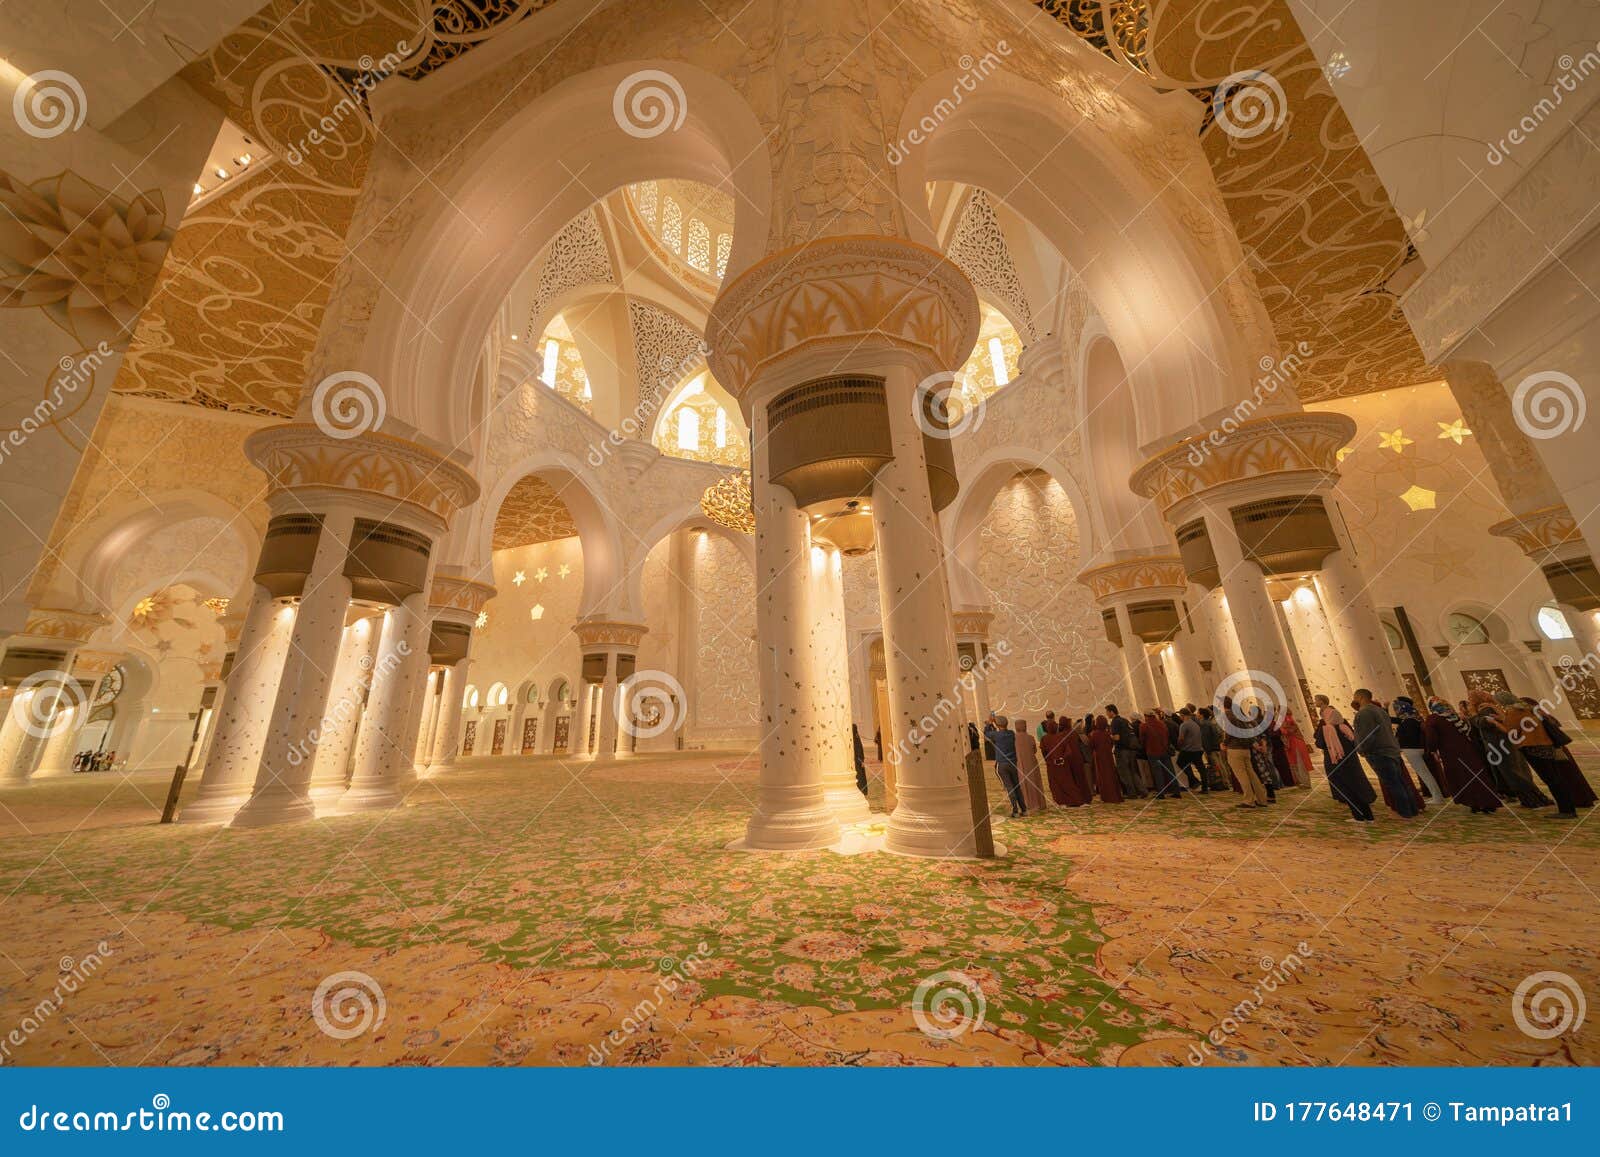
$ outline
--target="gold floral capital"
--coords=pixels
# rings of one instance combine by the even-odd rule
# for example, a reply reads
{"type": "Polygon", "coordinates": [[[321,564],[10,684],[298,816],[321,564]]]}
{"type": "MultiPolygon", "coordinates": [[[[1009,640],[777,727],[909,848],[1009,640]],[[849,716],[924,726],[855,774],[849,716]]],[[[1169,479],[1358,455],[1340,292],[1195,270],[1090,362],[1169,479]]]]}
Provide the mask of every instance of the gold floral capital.
{"type": "Polygon", "coordinates": [[[995,616],[995,612],[984,610],[961,610],[953,613],[952,617],[954,632],[957,638],[973,638],[986,640],[995,616]]]}
{"type": "Polygon", "coordinates": [[[1120,595],[1155,591],[1183,593],[1189,579],[1180,558],[1176,556],[1147,556],[1110,562],[1084,570],[1076,577],[1079,583],[1089,588],[1095,599],[1101,602],[1113,600],[1120,595]]]}
{"type": "Polygon", "coordinates": [[[1131,475],[1130,486],[1136,493],[1153,500],[1164,514],[1181,501],[1227,484],[1275,474],[1307,474],[1316,476],[1316,482],[1337,480],[1337,452],[1355,435],[1356,423],[1348,416],[1336,413],[1298,412],[1257,418],[1185,438],[1146,461],[1131,475]]]}
{"type": "Polygon", "coordinates": [[[30,612],[23,635],[80,643],[85,642],[98,630],[109,623],[109,618],[102,614],[90,612],[86,613],[62,609],[39,608],[30,612]]]}
{"type": "Polygon", "coordinates": [[[1488,534],[1511,539],[1531,558],[1583,540],[1576,521],[1567,505],[1557,504],[1514,515],[1489,527],[1488,534]]]}
{"type": "Polygon", "coordinates": [[[641,624],[592,619],[580,621],[572,627],[582,647],[620,647],[637,648],[649,628],[641,624]]]}
{"type": "Polygon", "coordinates": [[[475,618],[497,594],[496,588],[489,584],[469,578],[436,573],[433,577],[429,593],[429,607],[431,611],[452,610],[463,612],[475,618]]]}
{"type": "Polygon", "coordinates": [[[123,652],[79,650],[74,657],[71,673],[74,678],[83,679],[97,679],[106,674],[124,658],[123,652]]]}
{"type": "Polygon", "coordinates": [[[454,512],[470,505],[479,497],[479,486],[468,471],[428,448],[402,438],[369,431],[347,439],[331,437],[314,424],[293,423],[260,429],[245,439],[246,456],[267,475],[274,491],[321,489],[379,498],[416,507],[445,525],[454,512]]]}
{"type": "Polygon", "coordinates": [[[824,238],[771,254],[728,285],[713,306],[707,328],[712,372],[739,399],[757,378],[792,354],[824,345],[849,349],[865,342],[884,343],[925,354],[941,366],[953,369],[962,365],[976,340],[980,318],[976,294],[965,274],[942,254],[913,242],[885,236],[844,236],[824,238]]]}

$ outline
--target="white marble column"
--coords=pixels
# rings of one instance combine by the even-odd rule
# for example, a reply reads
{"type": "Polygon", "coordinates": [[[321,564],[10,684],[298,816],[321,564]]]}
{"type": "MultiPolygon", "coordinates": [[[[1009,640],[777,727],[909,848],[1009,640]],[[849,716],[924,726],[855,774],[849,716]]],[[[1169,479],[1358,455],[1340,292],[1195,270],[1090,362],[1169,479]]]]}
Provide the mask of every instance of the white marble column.
{"type": "Polygon", "coordinates": [[[815,718],[815,698],[810,686],[818,677],[810,624],[806,621],[811,577],[809,520],[786,488],[768,482],[766,408],[758,406],[755,412],[752,473],[756,519],[758,676],[761,706],[760,770],[755,809],[739,847],[768,850],[796,850],[825,847],[839,839],[838,821],[825,799],[824,785],[825,767],[817,740],[822,721],[815,718]]]}
{"type": "MultiPolygon", "coordinates": [[[[425,775],[430,761],[441,705],[441,693],[446,668],[430,668],[426,679],[418,737],[413,756],[413,769],[419,777],[425,775]]],[[[515,746],[516,737],[514,731],[517,724],[518,714],[514,706],[508,737],[508,750],[515,746]]]]}
{"type": "Polygon", "coordinates": [[[1350,673],[1338,637],[1325,612],[1320,595],[1315,586],[1299,586],[1289,597],[1283,611],[1283,617],[1306,679],[1313,694],[1325,694],[1335,703],[1346,703],[1355,689],[1364,684],[1350,673]]]}
{"type": "Polygon", "coordinates": [[[1257,563],[1244,558],[1228,511],[1208,509],[1203,514],[1219,569],[1225,602],[1221,605],[1233,629],[1245,667],[1221,671],[1219,682],[1226,682],[1233,674],[1241,677],[1230,685],[1238,692],[1231,697],[1242,702],[1252,684],[1263,698],[1282,696],[1279,705],[1293,706],[1299,698],[1294,665],[1278,623],[1278,610],[1268,591],[1266,579],[1257,563]]]}
{"type": "Polygon", "coordinates": [[[811,684],[821,725],[818,737],[823,761],[824,798],[841,825],[866,821],[872,813],[856,782],[851,718],[849,656],[842,578],[842,555],[831,546],[813,545],[810,615],[816,641],[818,678],[811,684]],[[815,556],[822,555],[819,566],[815,556]]]}
{"type": "Polygon", "coordinates": [[[1160,704],[1155,678],[1144,641],[1134,633],[1126,604],[1118,602],[1114,610],[1122,643],[1121,650],[1129,681],[1129,694],[1137,701],[1118,705],[1123,714],[1131,716],[1142,714],[1145,709],[1160,704]]]}
{"type": "Polygon", "coordinates": [[[33,780],[54,778],[72,774],[72,760],[75,754],[75,741],[92,710],[91,701],[93,684],[58,708],[57,723],[45,743],[32,776],[33,780]]]}
{"type": "Polygon", "coordinates": [[[380,623],[376,616],[365,616],[344,627],[322,731],[318,737],[309,789],[311,798],[321,804],[338,798],[346,789],[349,780],[352,756],[369,685],[378,640],[380,623]]]}
{"type": "Polygon", "coordinates": [[[462,724],[463,699],[470,659],[463,658],[443,671],[443,686],[440,693],[439,718],[434,733],[432,752],[426,773],[429,777],[453,767],[459,755],[462,724]]]}
{"type": "Polygon", "coordinates": [[[359,732],[350,786],[337,805],[340,811],[381,809],[398,805],[414,781],[412,760],[415,738],[414,727],[420,707],[419,692],[425,684],[429,665],[427,595],[418,592],[385,612],[366,709],[359,732]]]}
{"type": "Polygon", "coordinates": [[[596,745],[593,756],[596,761],[610,761],[617,758],[619,730],[618,721],[618,681],[617,677],[618,655],[616,651],[608,648],[605,652],[605,675],[600,687],[596,745]]]}
{"type": "Polygon", "coordinates": [[[310,780],[343,635],[351,594],[351,582],[344,572],[349,555],[354,516],[346,511],[325,513],[317,548],[300,598],[251,797],[233,818],[232,827],[253,827],[313,818],[316,809],[309,796],[310,780]]]}
{"type": "Polygon", "coordinates": [[[950,711],[946,701],[956,693],[958,668],[940,531],[929,488],[915,372],[899,365],[886,373],[885,389],[893,459],[877,470],[873,488],[873,517],[877,538],[880,605],[884,610],[886,666],[893,732],[899,757],[895,767],[897,804],[890,820],[886,846],[897,853],[939,857],[975,856],[977,845],[965,764],[966,741],[958,710],[950,711]]]}
{"type": "Polygon", "coordinates": [[[291,604],[274,602],[264,587],[255,586],[242,628],[234,660],[223,684],[214,733],[195,798],[181,808],[178,823],[227,823],[248,799],[264,745],[267,728],[289,644],[295,613],[291,604]]]}
{"type": "Polygon", "coordinates": [[[1405,690],[1373,598],[1356,562],[1354,550],[1337,511],[1329,510],[1330,518],[1342,547],[1326,557],[1315,582],[1347,672],[1357,687],[1365,686],[1383,701],[1405,690]]]}

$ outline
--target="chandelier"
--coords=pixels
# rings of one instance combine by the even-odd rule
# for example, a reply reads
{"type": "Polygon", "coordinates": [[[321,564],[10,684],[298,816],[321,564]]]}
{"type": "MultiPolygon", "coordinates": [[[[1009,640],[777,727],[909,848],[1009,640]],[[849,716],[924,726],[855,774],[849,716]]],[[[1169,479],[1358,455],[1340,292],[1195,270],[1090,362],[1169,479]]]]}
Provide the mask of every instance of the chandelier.
{"type": "Polygon", "coordinates": [[[718,524],[740,533],[753,534],[756,526],[753,508],[749,472],[742,471],[724,477],[704,491],[701,501],[701,509],[707,517],[718,524]]]}

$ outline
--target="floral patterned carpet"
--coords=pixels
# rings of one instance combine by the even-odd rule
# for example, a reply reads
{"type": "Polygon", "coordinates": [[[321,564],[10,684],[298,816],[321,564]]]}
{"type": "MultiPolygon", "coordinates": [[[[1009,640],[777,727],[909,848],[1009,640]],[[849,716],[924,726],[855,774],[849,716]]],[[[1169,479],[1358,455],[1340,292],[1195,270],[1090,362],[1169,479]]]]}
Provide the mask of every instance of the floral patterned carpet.
{"type": "Polygon", "coordinates": [[[1232,795],[1102,806],[996,823],[1007,857],[982,864],[823,852],[783,856],[725,852],[749,813],[755,764],[738,756],[690,754],[593,767],[551,759],[478,759],[416,789],[406,809],[253,831],[156,825],[165,779],[82,776],[0,792],[0,1046],[16,1064],[1600,1064],[1592,1023],[1545,1035],[1550,983],[1580,1001],[1600,988],[1600,819],[1563,824],[1515,809],[1479,818],[1452,807],[1357,828],[1320,785],[1283,792],[1272,810],[1234,811],[1232,795]],[[1532,976],[1533,1021],[1513,1013],[1515,990],[1532,976]]]}

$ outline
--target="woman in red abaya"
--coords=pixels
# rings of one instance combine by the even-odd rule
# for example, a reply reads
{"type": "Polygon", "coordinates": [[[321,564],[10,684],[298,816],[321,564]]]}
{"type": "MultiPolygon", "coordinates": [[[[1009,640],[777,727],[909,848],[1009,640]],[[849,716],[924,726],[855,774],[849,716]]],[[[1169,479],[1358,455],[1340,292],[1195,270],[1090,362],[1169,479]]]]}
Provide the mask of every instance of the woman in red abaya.
{"type": "Polygon", "coordinates": [[[1064,807],[1076,807],[1088,804],[1090,800],[1084,796],[1079,780],[1072,767],[1075,757],[1078,764],[1082,763],[1081,753],[1077,751],[1076,744],[1067,733],[1062,731],[1055,720],[1047,720],[1044,724],[1045,733],[1042,746],[1047,781],[1051,797],[1057,805],[1064,807]]]}
{"type": "Polygon", "coordinates": [[[1093,727],[1088,737],[1093,767],[1094,779],[1103,803],[1121,803],[1123,798],[1117,778],[1113,752],[1113,742],[1105,715],[1095,716],[1093,727]]]}
{"type": "Polygon", "coordinates": [[[1423,723],[1424,751],[1443,790],[1452,797],[1456,804],[1469,807],[1474,814],[1489,814],[1499,809],[1502,805],[1485,757],[1474,736],[1471,726],[1463,721],[1444,700],[1433,699],[1428,702],[1429,714],[1423,723]]]}

